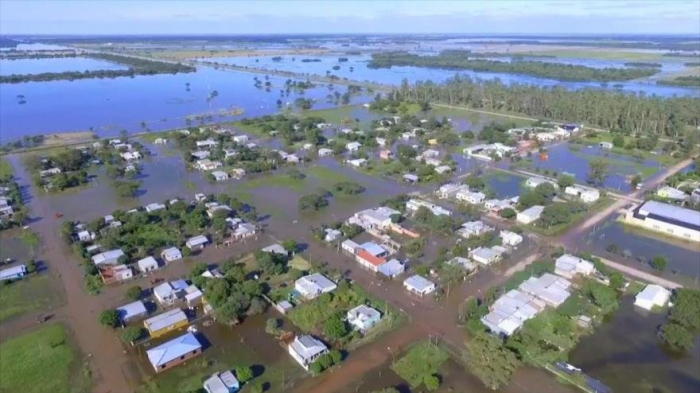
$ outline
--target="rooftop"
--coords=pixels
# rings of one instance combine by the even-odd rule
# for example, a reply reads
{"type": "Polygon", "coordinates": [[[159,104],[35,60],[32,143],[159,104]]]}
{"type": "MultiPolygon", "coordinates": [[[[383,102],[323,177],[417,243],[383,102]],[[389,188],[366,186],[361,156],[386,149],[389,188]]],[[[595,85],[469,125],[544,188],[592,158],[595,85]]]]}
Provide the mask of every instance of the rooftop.
{"type": "Polygon", "coordinates": [[[648,201],[641,205],[638,209],[639,214],[651,218],[656,219],[688,228],[689,229],[700,230],[700,212],[693,210],[677,206],[655,201],[648,201]]]}
{"type": "Polygon", "coordinates": [[[198,349],[203,348],[196,337],[191,333],[187,333],[152,349],[147,351],[148,358],[152,365],[156,368],[198,349]]]}
{"type": "Polygon", "coordinates": [[[122,321],[130,319],[139,316],[144,315],[148,312],[142,301],[136,301],[131,303],[127,304],[116,309],[119,315],[119,317],[122,321]]]}
{"type": "Polygon", "coordinates": [[[187,321],[188,319],[184,312],[181,309],[177,308],[165,312],[148,319],[144,322],[150,331],[157,331],[167,327],[178,323],[183,321],[187,321]]]}
{"type": "Polygon", "coordinates": [[[428,289],[429,287],[434,286],[434,283],[430,281],[419,275],[415,275],[405,279],[404,283],[416,289],[417,291],[422,292],[428,289]]]}

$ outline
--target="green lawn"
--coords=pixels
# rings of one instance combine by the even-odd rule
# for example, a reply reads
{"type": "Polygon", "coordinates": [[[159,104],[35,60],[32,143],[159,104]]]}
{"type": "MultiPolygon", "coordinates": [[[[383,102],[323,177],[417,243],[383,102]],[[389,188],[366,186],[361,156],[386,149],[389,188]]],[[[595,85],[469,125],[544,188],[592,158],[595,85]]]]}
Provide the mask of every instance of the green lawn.
{"type": "Polygon", "coordinates": [[[36,310],[44,309],[52,304],[57,303],[57,296],[49,282],[49,277],[45,275],[29,276],[22,280],[0,286],[0,321],[22,314],[36,310]]]}
{"type": "Polygon", "coordinates": [[[424,341],[410,348],[408,353],[393,365],[392,368],[396,373],[409,383],[410,386],[415,389],[422,384],[425,377],[437,374],[442,364],[449,358],[449,354],[445,350],[434,344],[424,341]]]}
{"type": "Polygon", "coordinates": [[[13,169],[11,165],[6,159],[2,158],[0,158],[0,179],[8,178],[12,176],[13,174],[13,169]]]}
{"type": "Polygon", "coordinates": [[[77,367],[78,357],[77,353],[68,343],[68,332],[62,325],[54,324],[10,340],[0,346],[0,376],[0,391],[4,392],[39,393],[64,393],[86,392],[88,383],[81,368],[77,367]]]}
{"type": "Polygon", "coordinates": [[[240,190],[249,190],[261,187],[274,187],[287,188],[297,192],[302,192],[305,188],[305,179],[295,179],[284,173],[277,173],[279,174],[265,175],[251,179],[241,184],[238,188],[240,190]]]}
{"type": "Polygon", "coordinates": [[[338,182],[349,181],[353,180],[349,176],[335,171],[323,166],[316,165],[307,168],[304,172],[308,175],[317,179],[324,183],[330,185],[338,182]]]}

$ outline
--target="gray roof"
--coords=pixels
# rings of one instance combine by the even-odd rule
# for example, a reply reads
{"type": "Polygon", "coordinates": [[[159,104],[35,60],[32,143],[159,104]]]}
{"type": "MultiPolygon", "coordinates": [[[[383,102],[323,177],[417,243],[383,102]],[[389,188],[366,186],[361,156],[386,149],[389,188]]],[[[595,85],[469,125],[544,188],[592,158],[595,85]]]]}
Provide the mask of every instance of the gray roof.
{"type": "Polygon", "coordinates": [[[22,276],[26,274],[26,267],[23,263],[22,265],[15,266],[7,269],[0,270],[0,280],[11,279],[12,279],[18,276],[22,276]]]}
{"type": "Polygon", "coordinates": [[[192,333],[187,333],[183,335],[165,343],[157,347],[147,351],[148,358],[152,365],[156,368],[191,352],[202,348],[201,345],[192,333]]]}
{"type": "Polygon", "coordinates": [[[115,249],[117,250],[112,250],[101,253],[96,255],[92,257],[92,260],[95,265],[100,265],[100,264],[116,262],[121,255],[125,255],[121,249],[115,249]]]}
{"type": "Polygon", "coordinates": [[[309,335],[303,335],[301,336],[297,336],[294,341],[290,344],[291,348],[304,359],[309,359],[318,354],[328,349],[322,342],[309,335]]]}
{"type": "Polygon", "coordinates": [[[213,374],[211,377],[204,382],[204,386],[205,390],[209,393],[229,393],[238,390],[240,386],[239,382],[230,370],[225,372],[213,374]]]}
{"type": "Polygon", "coordinates": [[[640,206],[640,213],[648,215],[651,214],[689,226],[692,228],[697,228],[700,224],[700,212],[693,210],[655,201],[649,201],[640,206]]]}
{"type": "Polygon", "coordinates": [[[184,312],[181,309],[177,308],[172,310],[165,312],[151,318],[147,319],[144,323],[148,327],[150,331],[157,331],[182,321],[187,321],[188,319],[184,312]]]}
{"type": "Polygon", "coordinates": [[[417,291],[422,292],[426,290],[429,286],[434,286],[434,283],[430,281],[419,275],[415,275],[408,278],[403,282],[416,289],[417,291]]]}
{"type": "Polygon", "coordinates": [[[396,259],[392,259],[385,263],[381,264],[378,268],[378,272],[379,272],[389,277],[392,277],[402,273],[405,271],[405,267],[401,262],[396,259]]]}
{"type": "Polygon", "coordinates": [[[135,302],[127,304],[116,309],[118,313],[121,320],[124,321],[147,314],[147,310],[145,306],[142,301],[135,301],[135,302]]]}
{"type": "Polygon", "coordinates": [[[188,247],[192,247],[206,244],[208,241],[207,237],[203,235],[198,235],[187,240],[186,244],[188,247]]]}

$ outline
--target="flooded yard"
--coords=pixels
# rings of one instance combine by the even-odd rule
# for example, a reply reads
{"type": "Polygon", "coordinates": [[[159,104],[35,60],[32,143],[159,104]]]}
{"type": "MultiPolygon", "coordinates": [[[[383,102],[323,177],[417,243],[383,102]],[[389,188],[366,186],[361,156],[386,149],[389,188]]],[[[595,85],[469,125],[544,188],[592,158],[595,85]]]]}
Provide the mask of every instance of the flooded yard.
{"type": "Polygon", "coordinates": [[[663,393],[667,392],[686,393],[696,392],[700,382],[697,372],[700,368],[700,336],[695,336],[695,345],[691,352],[683,355],[670,352],[660,344],[656,334],[657,327],[665,321],[665,313],[648,313],[634,306],[632,296],[625,296],[618,311],[596,329],[595,333],[582,339],[576,348],[570,355],[570,362],[612,388],[614,392],[663,393]]]}

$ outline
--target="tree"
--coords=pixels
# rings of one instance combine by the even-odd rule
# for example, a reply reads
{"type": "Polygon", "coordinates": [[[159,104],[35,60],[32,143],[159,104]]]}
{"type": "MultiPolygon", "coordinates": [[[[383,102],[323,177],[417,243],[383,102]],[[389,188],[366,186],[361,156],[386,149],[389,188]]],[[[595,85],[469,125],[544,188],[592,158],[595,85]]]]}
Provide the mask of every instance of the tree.
{"type": "Polygon", "coordinates": [[[575,184],[575,179],[573,176],[564,174],[560,174],[558,177],[557,181],[560,188],[563,189],[567,187],[572,186],[575,184]]]}
{"type": "Polygon", "coordinates": [[[327,206],[328,206],[329,202],[324,196],[316,194],[310,194],[312,195],[307,195],[300,198],[298,204],[300,210],[319,210],[327,206]]]}
{"type": "Polygon", "coordinates": [[[253,372],[251,368],[246,366],[240,366],[235,369],[235,373],[238,380],[242,383],[244,383],[254,378],[254,376],[253,372]]]}
{"type": "Polygon", "coordinates": [[[618,307],[618,299],[616,291],[612,288],[606,285],[593,281],[587,281],[582,287],[581,292],[591,300],[596,306],[600,307],[604,315],[614,310],[618,307]]]}
{"type": "Polygon", "coordinates": [[[342,319],[341,313],[334,313],[326,322],[324,331],[326,336],[330,338],[335,340],[339,339],[343,337],[348,334],[348,329],[346,323],[342,319]]]}
{"type": "Polygon", "coordinates": [[[635,190],[638,186],[638,185],[642,183],[642,179],[641,175],[637,174],[632,178],[631,183],[632,186],[635,190]]]}
{"type": "Polygon", "coordinates": [[[671,310],[669,317],[671,321],[679,324],[695,332],[700,331],[700,290],[689,289],[685,288],[680,288],[674,291],[673,300],[674,306],[671,310]]]}
{"type": "Polygon", "coordinates": [[[98,320],[100,324],[104,326],[113,328],[117,327],[120,321],[119,319],[119,315],[116,309],[107,309],[102,311],[99,315],[98,320]]]}
{"type": "Polygon", "coordinates": [[[594,159],[589,162],[589,169],[588,178],[591,183],[595,185],[602,185],[608,177],[609,173],[609,165],[603,158],[597,158],[599,159],[594,159]]]}
{"type": "Polygon", "coordinates": [[[540,217],[539,223],[545,228],[549,228],[556,225],[569,223],[572,219],[572,215],[567,205],[560,203],[555,203],[544,208],[540,217]]]}
{"type": "Polygon", "coordinates": [[[264,392],[264,388],[262,383],[257,383],[251,387],[251,393],[262,393],[264,392]]]}
{"type": "Polygon", "coordinates": [[[37,267],[35,260],[31,259],[27,264],[26,269],[28,274],[36,273],[37,267]]]}
{"type": "Polygon", "coordinates": [[[514,353],[504,347],[500,339],[485,333],[478,333],[467,345],[466,358],[466,362],[472,372],[489,388],[495,390],[508,384],[514,372],[519,367],[519,362],[514,353]]]}
{"type": "Polygon", "coordinates": [[[136,341],[142,337],[144,333],[144,329],[140,327],[136,326],[128,326],[122,334],[122,340],[127,343],[131,343],[136,341]]]}
{"type": "Polygon", "coordinates": [[[320,374],[323,370],[323,368],[319,361],[318,360],[314,362],[308,367],[313,375],[317,375],[320,374]]]}
{"type": "Polygon", "coordinates": [[[342,354],[339,350],[335,349],[330,351],[329,355],[334,365],[337,364],[339,364],[342,360],[342,354]]]}
{"type": "Polygon", "coordinates": [[[438,389],[440,385],[440,379],[435,375],[427,375],[423,378],[423,382],[428,390],[429,391],[433,391],[438,389]]]}
{"type": "Polygon", "coordinates": [[[440,279],[447,288],[447,297],[449,297],[451,289],[454,285],[458,285],[460,282],[464,280],[465,274],[465,269],[461,265],[457,264],[449,264],[445,263],[442,267],[439,272],[440,279]]]}
{"type": "Polygon", "coordinates": [[[658,255],[652,258],[651,265],[655,270],[659,271],[663,271],[665,270],[668,263],[667,259],[663,256],[658,255]]]}
{"type": "Polygon", "coordinates": [[[610,275],[609,279],[610,285],[613,289],[621,289],[624,285],[625,281],[623,275],[619,272],[614,272],[610,275]]]}
{"type": "Polygon", "coordinates": [[[614,146],[618,148],[623,148],[625,145],[625,140],[624,136],[620,135],[616,135],[612,140],[613,147],[614,146]]]}
{"type": "Polygon", "coordinates": [[[127,299],[132,300],[134,301],[139,300],[143,291],[141,287],[139,286],[132,286],[127,290],[126,295],[127,299]]]}
{"type": "Polygon", "coordinates": [[[514,209],[510,208],[505,208],[499,212],[500,217],[507,219],[511,219],[517,216],[517,212],[514,209]]]}
{"type": "Polygon", "coordinates": [[[693,333],[681,325],[673,322],[663,325],[659,330],[659,336],[662,340],[665,343],[675,350],[686,351],[693,347],[693,333]]]}
{"type": "Polygon", "coordinates": [[[273,335],[277,335],[279,332],[279,328],[280,324],[278,319],[274,318],[271,318],[266,321],[266,325],[265,329],[266,333],[273,335]]]}
{"type": "Polygon", "coordinates": [[[297,241],[293,239],[287,239],[282,242],[282,245],[285,250],[289,253],[295,253],[298,249],[299,245],[297,241]]]}

